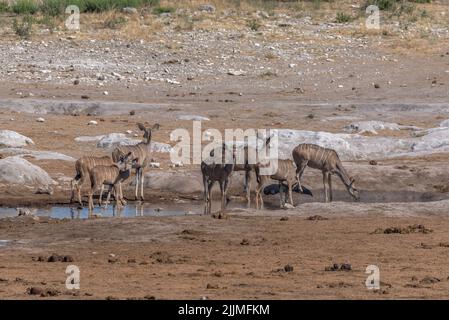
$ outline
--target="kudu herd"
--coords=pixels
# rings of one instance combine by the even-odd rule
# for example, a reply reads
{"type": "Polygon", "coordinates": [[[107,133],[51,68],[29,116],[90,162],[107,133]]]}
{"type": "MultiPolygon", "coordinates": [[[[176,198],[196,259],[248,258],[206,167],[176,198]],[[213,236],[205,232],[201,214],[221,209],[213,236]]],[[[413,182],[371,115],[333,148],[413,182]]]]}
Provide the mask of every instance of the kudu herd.
{"type": "MultiPolygon", "coordinates": [[[[287,202],[293,207],[293,191],[300,193],[312,195],[310,191],[302,185],[301,178],[307,166],[322,171],[325,197],[325,202],[333,201],[331,176],[336,175],[340,178],[349,193],[356,200],[360,199],[354,183],[354,179],[347,174],[335,150],[325,148],[312,144],[300,144],[292,150],[293,161],[289,159],[277,159],[275,171],[265,175],[266,168],[270,166],[270,160],[258,158],[260,153],[263,149],[269,150],[272,136],[263,140],[262,146],[251,147],[246,142],[243,147],[243,161],[236,162],[236,146],[229,147],[225,142],[210,152],[209,157],[203,160],[201,164],[201,169],[204,191],[204,214],[211,214],[211,193],[213,185],[218,182],[221,193],[221,211],[225,210],[228,201],[227,194],[230,183],[230,179],[234,171],[244,171],[244,190],[246,194],[247,208],[251,206],[251,173],[254,172],[257,182],[255,190],[255,199],[256,209],[262,209],[264,204],[262,195],[262,191],[266,194],[280,193],[280,208],[285,207],[287,202]],[[266,186],[272,180],[277,181],[278,185],[266,186]],[[216,156],[221,154],[218,161],[216,156]],[[283,195],[285,190],[285,199],[283,195]]],[[[83,206],[81,194],[81,188],[88,177],[90,181],[90,188],[88,194],[88,202],[89,212],[93,211],[93,194],[100,191],[98,204],[102,207],[102,198],[105,185],[109,186],[105,206],[109,204],[111,193],[114,197],[116,206],[120,207],[126,204],[122,190],[122,184],[130,178],[132,169],[135,169],[136,179],[134,198],[144,201],[144,174],[151,160],[151,140],[153,130],[159,129],[160,125],[156,124],[148,128],[139,122],[137,126],[143,133],[143,140],[136,145],[118,146],[112,151],[112,157],[106,156],[102,157],[84,156],[77,160],[75,164],[76,175],[71,183],[71,203],[77,194],[78,205],[83,206]]]]}

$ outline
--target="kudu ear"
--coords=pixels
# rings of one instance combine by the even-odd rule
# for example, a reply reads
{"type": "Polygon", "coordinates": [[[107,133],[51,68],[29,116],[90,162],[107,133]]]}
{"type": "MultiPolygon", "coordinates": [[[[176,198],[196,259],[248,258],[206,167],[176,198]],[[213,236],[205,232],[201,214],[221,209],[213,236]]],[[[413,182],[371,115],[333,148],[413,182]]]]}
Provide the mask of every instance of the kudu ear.
{"type": "Polygon", "coordinates": [[[155,124],[151,127],[151,130],[158,130],[160,128],[160,124],[157,123],[155,124]]]}
{"type": "Polygon", "coordinates": [[[141,123],[137,123],[137,127],[142,131],[146,131],[146,130],[145,126],[141,123]]]}

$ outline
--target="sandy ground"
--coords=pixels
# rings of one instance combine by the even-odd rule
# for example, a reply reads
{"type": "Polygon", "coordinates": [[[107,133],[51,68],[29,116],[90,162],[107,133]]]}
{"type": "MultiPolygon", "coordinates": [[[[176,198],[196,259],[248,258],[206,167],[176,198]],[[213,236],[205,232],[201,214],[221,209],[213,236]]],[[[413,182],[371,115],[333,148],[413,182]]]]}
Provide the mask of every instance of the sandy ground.
{"type": "MultiPolygon", "coordinates": [[[[14,130],[33,139],[36,144],[29,149],[59,152],[77,158],[85,154],[106,155],[111,151],[96,148],[95,143],[76,143],[74,138],[131,130],[137,134],[136,123],[161,124],[161,129],[153,133],[153,141],[170,143],[170,132],[177,128],[192,129],[192,122],[175,120],[178,115],[193,114],[211,118],[203,123],[203,128],[284,128],[342,133],[342,127],[355,120],[380,120],[432,129],[448,117],[449,54],[447,50],[447,28],[443,26],[424,35],[412,29],[385,33],[359,33],[357,23],[341,25],[279,15],[268,20],[260,33],[241,29],[187,31],[173,34],[166,30],[153,39],[113,41],[86,32],[67,39],[67,34],[37,35],[29,41],[17,40],[6,28],[1,31],[7,36],[0,41],[1,57],[7,62],[0,67],[0,129],[14,130]],[[230,68],[245,71],[245,76],[228,75],[230,68]],[[176,84],[152,79],[146,80],[147,76],[177,80],[176,84]],[[124,75],[120,80],[110,74],[117,71],[124,75]],[[105,80],[98,81],[97,73],[108,75],[105,80]],[[86,125],[91,119],[99,123],[95,126],[86,125]],[[268,69],[274,73],[270,76],[262,74],[268,69]],[[286,20],[290,27],[277,25],[286,20]],[[35,120],[44,116],[44,124],[35,120]]],[[[107,298],[172,299],[241,299],[335,299],[448,298],[449,274],[446,257],[449,244],[448,226],[449,154],[442,153],[380,160],[371,165],[369,159],[343,162],[361,190],[361,203],[352,202],[341,183],[334,183],[337,203],[323,204],[321,172],[307,169],[303,182],[314,191],[314,198],[295,196],[296,209],[277,210],[278,197],[267,197],[267,210],[243,209],[241,174],[233,176],[227,220],[198,215],[167,217],[103,218],[87,220],[56,220],[44,218],[0,218],[0,299],[103,299],[107,298]],[[72,263],[81,270],[81,290],[72,292],[65,288],[65,268],[72,263]],[[380,267],[381,289],[373,291],[365,287],[367,265],[380,267]],[[377,228],[405,227],[422,224],[433,232],[399,233],[373,233],[377,228]],[[51,254],[70,255],[74,262],[44,262],[51,254]],[[335,263],[351,264],[351,271],[324,271],[335,263]],[[41,297],[27,293],[32,286],[50,292],[41,297]],[[326,220],[306,220],[313,215],[321,215],[326,220]],[[288,264],[294,268],[290,273],[283,270],[288,264]]],[[[168,154],[155,153],[154,158],[162,168],[148,170],[149,184],[145,190],[146,202],[162,207],[181,198],[191,201],[196,209],[201,203],[201,182],[198,165],[171,168],[168,154]]],[[[35,194],[36,186],[0,184],[0,206],[7,207],[69,204],[69,180],[75,175],[73,161],[27,159],[46,170],[57,183],[53,195],[35,194]]],[[[379,131],[379,136],[403,138],[410,136],[410,131],[379,131]]],[[[131,198],[132,188],[127,186],[126,196],[131,198]]],[[[0,157],[9,156],[0,149],[0,157]]]]}

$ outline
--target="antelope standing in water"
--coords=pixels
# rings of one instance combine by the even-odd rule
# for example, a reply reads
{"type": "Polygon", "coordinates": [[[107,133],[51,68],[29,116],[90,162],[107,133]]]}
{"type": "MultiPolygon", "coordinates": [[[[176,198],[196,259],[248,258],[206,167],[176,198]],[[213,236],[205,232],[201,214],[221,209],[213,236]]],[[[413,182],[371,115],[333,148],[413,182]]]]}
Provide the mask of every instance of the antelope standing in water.
{"type": "Polygon", "coordinates": [[[234,171],[245,171],[244,190],[246,193],[247,206],[249,209],[251,202],[251,195],[250,197],[251,189],[251,172],[256,170],[255,169],[257,161],[257,152],[262,150],[268,146],[272,137],[270,136],[266,139],[262,148],[258,150],[254,148],[247,145],[244,146],[244,164],[235,164],[234,171]],[[252,159],[255,163],[250,163],[249,155],[252,154],[256,156],[256,159],[252,159]]]}
{"type": "Polygon", "coordinates": [[[292,155],[297,167],[296,172],[296,178],[300,189],[302,189],[300,179],[306,167],[308,166],[315,169],[321,170],[323,175],[323,181],[325,196],[325,201],[328,202],[332,201],[332,189],[331,174],[335,174],[340,177],[341,180],[349,193],[356,201],[360,198],[357,190],[354,185],[354,179],[348,175],[341,162],[338,155],[335,150],[321,147],[313,144],[300,144],[292,150],[292,155]],[[329,193],[326,185],[327,184],[329,188],[329,193]]]}
{"type": "MultiPolygon", "coordinates": [[[[143,189],[144,181],[144,172],[150,161],[151,157],[150,144],[151,146],[152,131],[159,129],[160,125],[158,124],[153,125],[153,127],[149,128],[145,128],[144,124],[138,123],[137,125],[140,130],[144,132],[143,141],[136,145],[130,146],[120,146],[115,149],[112,154],[112,158],[114,162],[118,162],[121,154],[126,154],[130,152],[132,153],[134,162],[133,163],[133,168],[135,168],[136,172],[135,200],[139,199],[138,198],[138,190],[140,184],[140,198],[143,202],[144,198],[144,193],[143,189]]],[[[120,193],[122,193],[122,188],[121,183],[119,185],[120,193]]]]}
{"type": "Polygon", "coordinates": [[[111,165],[99,165],[94,167],[90,172],[91,188],[89,194],[89,211],[93,211],[93,195],[100,187],[99,206],[102,206],[102,196],[105,184],[109,186],[109,188],[106,202],[106,206],[108,204],[111,192],[112,190],[118,207],[123,203],[123,195],[120,189],[117,188],[122,182],[127,180],[130,176],[131,167],[135,160],[132,159],[132,154],[130,151],[127,155],[121,154],[118,162],[111,165]]]}
{"type": "Polygon", "coordinates": [[[71,182],[71,196],[70,203],[72,203],[74,199],[76,190],[78,197],[78,202],[81,206],[83,205],[81,195],[81,188],[85,181],[87,176],[88,178],[92,170],[95,166],[102,165],[108,166],[113,164],[112,160],[109,156],[99,157],[84,156],[79,159],[75,162],[76,175],[71,182]]]}
{"type": "Polygon", "coordinates": [[[229,150],[223,142],[222,146],[211,151],[210,158],[206,161],[202,161],[201,165],[201,169],[203,180],[205,205],[204,214],[211,214],[211,190],[215,182],[218,182],[221,190],[221,211],[224,211],[227,203],[227,191],[229,184],[229,180],[234,170],[235,162],[235,149],[232,150],[232,160],[230,163],[226,163],[227,158],[230,158],[229,150]],[[220,162],[216,163],[213,158],[215,153],[221,151],[222,153],[222,158],[220,162]]]}
{"type": "Polygon", "coordinates": [[[292,206],[293,204],[292,192],[293,186],[296,182],[296,167],[292,160],[288,160],[278,159],[277,162],[277,169],[275,173],[270,175],[262,175],[259,170],[265,167],[269,167],[270,163],[264,164],[257,164],[255,168],[256,175],[258,184],[256,188],[256,209],[263,209],[263,200],[261,192],[266,184],[271,179],[279,181],[280,205],[281,208],[285,206],[285,200],[283,196],[283,182],[287,182],[287,189],[289,202],[292,206]]]}

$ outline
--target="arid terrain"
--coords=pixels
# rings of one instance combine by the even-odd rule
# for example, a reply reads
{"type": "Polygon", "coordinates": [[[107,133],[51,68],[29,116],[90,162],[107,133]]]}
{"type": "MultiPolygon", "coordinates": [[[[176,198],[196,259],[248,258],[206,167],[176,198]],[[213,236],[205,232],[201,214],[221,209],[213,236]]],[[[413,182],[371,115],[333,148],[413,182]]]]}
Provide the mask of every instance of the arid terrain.
{"type": "MultiPolygon", "coordinates": [[[[382,10],[380,30],[367,30],[362,1],[281,3],[267,8],[243,0],[240,8],[223,1],[211,1],[215,10],[199,10],[200,1],[179,2],[163,1],[163,5],[175,7],[170,13],[156,14],[146,7],[133,14],[117,11],[81,14],[80,31],[65,30],[63,20],[55,20],[57,27],[51,31],[43,24],[34,25],[30,38],[21,38],[13,31],[14,12],[0,13],[0,143],[0,299],[337,299],[448,298],[449,276],[447,257],[449,246],[449,118],[449,6],[444,0],[425,4],[409,3],[409,9],[382,10]],[[202,118],[202,129],[279,129],[282,155],[289,158],[293,146],[307,141],[336,149],[361,194],[360,202],[354,202],[339,179],[334,177],[334,203],[325,204],[321,171],[307,168],[302,183],[313,191],[313,197],[295,194],[293,209],[278,209],[278,196],[265,196],[266,210],[245,209],[242,174],[237,172],[231,178],[230,200],[223,220],[203,215],[202,183],[199,165],[186,163],[175,167],[170,160],[170,147],[178,142],[169,138],[174,129],[184,128],[192,132],[192,119],[202,118]],[[64,216],[49,217],[44,214],[17,217],[16,207],[42,210],[54,207],[76,210],[77,204],[69,204],[71,179],[75,176],[74,160],[84,155],[110,155],[115,143],[141,139],[138,122],[150,126],[158,122],[161,128],[153,133],[153,161],[160,166],[146,170],[145,205],[159,214],[112,215],[98,208],[94,218],[64,216]],[[76,265],[80,268],[81,290],[66,290],[67,265],[76,265]],[[381,289],[369,291],[365,285],[367,265],[379,266],[381,289]],[[335,16],[343,11],[351,17],[348,22],[339,21],[335,16]],[[347,270],[329,271],[332,264],[343,264],[347,270]],[[111,133],[121,134],[117,142],[107,140],[111,133]],[[46,262],[54,254],[66,261],[46,262]],[[12,137],[8,129],[21,135],[12,137]]],[[[124,190],[130,206],[134,206],[132,178],[124,190]]],[[[219,209],[219,187],[215,186],[213,212],[219,209]]]]}

